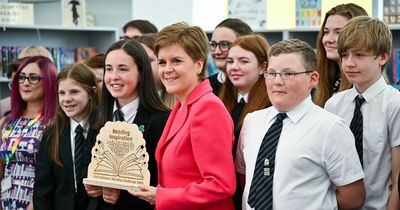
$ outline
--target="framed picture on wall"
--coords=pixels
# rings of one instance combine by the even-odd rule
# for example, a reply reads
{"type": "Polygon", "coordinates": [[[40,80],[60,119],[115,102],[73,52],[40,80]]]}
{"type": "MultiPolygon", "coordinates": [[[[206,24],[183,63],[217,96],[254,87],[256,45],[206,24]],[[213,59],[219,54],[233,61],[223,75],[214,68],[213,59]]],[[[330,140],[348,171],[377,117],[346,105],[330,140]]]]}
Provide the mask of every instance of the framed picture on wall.
{"type": "Polygon", "coordinates": [[[86,26],[86,7],[85,9],[86,4],[85,0],[61,0],[61,10],[62,18],[61,16],[62,21],[62,25],[65,26],[71,27],[72,26],[86,26]]]}

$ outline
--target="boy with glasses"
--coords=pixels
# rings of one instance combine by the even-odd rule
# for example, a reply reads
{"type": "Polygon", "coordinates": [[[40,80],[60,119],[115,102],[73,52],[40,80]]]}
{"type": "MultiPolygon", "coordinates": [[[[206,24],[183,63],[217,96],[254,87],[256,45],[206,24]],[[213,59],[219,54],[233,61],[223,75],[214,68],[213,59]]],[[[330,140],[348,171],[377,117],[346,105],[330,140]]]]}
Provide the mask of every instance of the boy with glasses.
{"type": "Polygon", "coordinates": [[[339,93],[330,98],[325,105],[325,109],[343,118],[354,134],[356,147],[365,175],[366,201],[363,209],[399,209],[399,196],[397,186],[397,181],[400,168],[400,95],[399,91],[387,84],[382,75],[385,66],[389,58],[392,44],[392,36],[388,27],[384,22],[365,16],[352,18],[342,30],[338,39],[338,50],[341,61],[341,67],[348,80],[353,84],[353,88],[339,93]]]}
{"type": "Polygon", "coordinates": [[[320,108],[311,101],[310,91],[318,83],[319,75],[317,69],[315,52],[308,44],[297,39],[285,40],[271,46],[269,53],[269,64],[264,76],[269,98],[273,106],[247,115],[244,121],[239,140],[236,158],[236,171],[242,175],[242,180],[246,181],[243,196],[243,210],[273,209],[277,210],[296,209],[352,209],[361,207],[364,202],[365,192],[363,179],[364,175],[353,143],[354,139],[350,130],[340,118],[320,108]]]}

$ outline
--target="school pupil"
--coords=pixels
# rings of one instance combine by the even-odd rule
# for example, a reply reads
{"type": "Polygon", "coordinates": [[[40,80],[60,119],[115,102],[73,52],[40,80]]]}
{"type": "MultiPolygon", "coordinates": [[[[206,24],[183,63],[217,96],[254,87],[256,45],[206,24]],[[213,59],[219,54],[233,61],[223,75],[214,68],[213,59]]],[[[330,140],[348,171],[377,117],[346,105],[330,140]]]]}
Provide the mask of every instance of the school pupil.
{"type": "MultiPolygon", "coordinates": [[[[157,185],[157,168],[155,160],[155,150],[169,115],[169,109],[163,104],[158,95],[154,82],[150,61],[146,52],[140,43],[134,40],[121,40],[111,45],[105,55],[105,62],[104,85],[102,89],[102,93],[100,109],[102,111],[99,122],[101,127],[108,121],[125,121],[129,123],[134,123],[143,128],[143,136],[146,142],[146,149],[150,157],[149,161],[150,181],[151,185],[157,185]]],[[[121,210],[140,209],[154,209],[154,206],[129,194],[126,190],[99,187],[88,185],[84,185],[90,197],[94,197],[89,201],[90,209],[117,209],[121,210]]]]}
{"type": "Polygon", "coordinates": [[[337,51],[337,39],[342,27],[352,18],[358,16],[368,16],[367,12],[361,7],[352,3],[341,4],[334,7],[327,12],[318,35],[317,42],[317,59],[320,76],[320,80],[314,96],[314,100],[317,105],[323,107],[326,102],[334,93],[351,88],[351,84],[343,74],[340,67],[340,58],[337,51]]]}
{"type": "Polygon", "coordinates": [[[350,130],[340,118],[324,110],[312,102],[310,94],[311,89],[318,83],[318,76],[315,53],[311,46],[304,42],[297,39],[291,39],[279,42],[271,46],[269,52],[269,63],[264,75],[267,90],[272,106],[249,114],[245,117],[238,144],[236,158],[236,169],[245,181],[245,185],[243,197],[243,210],[274,209],[278,210],[297,209],[356,209],[361,207],[365,198],[365,192],[363,179],[364,175],[353,144],[354,138],[350,130]]]}
{"type": "Polygon", "coordinates": [[[1,205],[2,209],[33,209],[32,199],[35,170],[37,162],[36,158],[44,129],[53,119],[55,113],[56,101],[54,96],[56,93],[56,68],[52,61],[46,57],[42,56],[33,56],[24,59],[16,73],[12,81],[11,87],[11,103],[12,107],[11,114],[5,121],[1,128],[1,143],[0,150],[1,154],[0,173],[2,178],[1,191],[1,205]]]}
{"type": "MultiPolygon", "coordinates": [[[[234,123],[234,135],[233,158],[235,158],[238,139],[243,122],[244,117],[249,113],[261,109],[263,109],[271,105],[268,96],[263,76],[262,76],[268,65],[268,53],[269,45],[266,39],[259,35],[246,35],[238,38],[230,45],[227,59],[226,70],[226,74],[228,78],[223,85],[220,93],[220,97],[231,116],[234,123]]],[[[242,189],[244,186],[244,180],[241,185],[237,179],[237,186],[235,194],[233,198],[235,209],[241,209],[242,189]]]]}
{"type": "Polygon", "coordinates": [[[213,93],[218,96],[221,88],[226,79],[226,61],[230,44],[234,41],[240,36],[249,35],[253,33],[252,28],[243,21],[239,19],[235,18],[228,18],[219,23],[215,28],[212,34],[211,40],[209,43],[209,50],[216,67],[217,67],[219,71],[216,74],[212,75],[208,78],[213,89],[213,93]]]}
{"type": "Polygon", "coordinates": [[[57,98],[58,102],[56,110],[56,116],[54,122],[45,130],[37,158],[33,199],[35,209],[48,210],[75,210],[86,209],[89,198],[84,188],[82,181],[87,175],[87,169],[91,159],[91,149],[94,145],[98,131],[94,126],[97,119],[98,90],[95,76],[90,68],[85,64],[74,64],[59,73],[57,77],[57,98]]]}
{"type": "Polygon", "coordinates": [[[398,90],[387,84],[382,74],[390,55],[392,43],[392,35],[387,25],[382,21],[365,16],[361,16],[351,19],[340,33],[338,40],[338,50],[341,61],[341,67],[348,80],[354,84],[351,89],[338,93],[327,101],[325,109],[343,118],[346,123],[351,129],[355,137],[355,145],[365,174],[366,200],[363,209],[399,209],[399,195],[397,186],[400,163],[400,94],[398,90]]]}

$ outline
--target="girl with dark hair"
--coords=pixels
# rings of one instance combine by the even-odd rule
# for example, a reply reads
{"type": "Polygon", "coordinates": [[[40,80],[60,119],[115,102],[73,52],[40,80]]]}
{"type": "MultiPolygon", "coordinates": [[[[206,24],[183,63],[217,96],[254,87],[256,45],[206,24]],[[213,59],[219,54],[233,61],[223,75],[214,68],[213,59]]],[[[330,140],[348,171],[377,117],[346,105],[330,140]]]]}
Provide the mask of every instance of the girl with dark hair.
{"type": "MultiPolygon", "coordinates": [[[[154,155],[158,141],[161,135],[169,114],[169,109],[162,103],[155,87],[149,58],[141,44],[134,40],[120,40],[112,45],[105,54],[105,63],[104,84],[105,88],[102,88],[101,109],[104,113],[101,116],[99,122],[103,125],[108,121],[124,121],[137,124],[139,127],[143,127],[143,136],[146,142],[146,148],[149,155],[149,170],[151,175],[150,182],[153,185],[157,185],[157,168],[154,155]]],[[[108,188],[101,188],[89,185],[85,185],[87,191],[90,197],[98,197],[90,202],[95,202],[92,209],[154,209],[154,206],[131,195],[127,191],[108,188]],[[97,196],[102,194],[102,198],[97,196]]]]}
{"type": "Polygon", "coordinates": [[[21,64],[12,81],[11,98],[11,102],[12,108],[11,115],[2,126],[0,151],[2,155],[1,158],[0,169],[2,177],[1,186],[1,201],[2,209],[33,209],[32,199],[36,162],[36,156],[38,151],[44,128],[52,121],[55,111],[56,101],[54,97],[56,93],[56,67],[52,61],[46,57],[42,56],[32,56],[25,59],[21,64]]]}
{"type": "Polygon", "coordinates": [[[212,34],[211,40],[209,43],[209,49],[215,65],[219,70],[219,72],[213,75],[208,78],[213,89],[213,93],[218,96],[223,83],[224,83],[226,76],[225,71],[227,54],[228,56],[229,45],[239,37],[241,36],[253,34],[253,32],[249,25],[248,25],[243,21],[239,19],[235,18],[228,18],[219,23],[214,30],[212,34]]]}
{"type": "Polygon", "coordinates": [[[95,142],[98,130],[93,127],[96,119],[95,115],[98,102],[98,98],[96,82],[96,78],[91,69],[86,64],[75,64],[70,67],[60,72],[57,78],[57,97],[58,101],[55,120],[46,130],[43,135],[43,139],[39,150],[35,176],[34,205],[35,209],[48,210],[75,210],[86,209],[89,198],[83,186],[82,179],[87,176],[87,169],[91,159],[91,149],[95,142]]]}

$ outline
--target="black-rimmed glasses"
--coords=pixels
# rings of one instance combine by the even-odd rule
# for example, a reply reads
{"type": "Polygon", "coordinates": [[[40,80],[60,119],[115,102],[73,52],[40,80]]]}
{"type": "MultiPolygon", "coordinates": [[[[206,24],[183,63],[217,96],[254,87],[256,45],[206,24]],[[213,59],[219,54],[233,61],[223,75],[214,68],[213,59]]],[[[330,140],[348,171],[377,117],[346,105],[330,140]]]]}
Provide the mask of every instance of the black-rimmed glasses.
{"type": "Polygon", "coordinates": [[[288,72],[279,72],[267,71],[263,72],[264,79],[275,79],[278,74],[283,80],[291,79],[296,78],[294,77],[299,74],[310,73],[314,71],[295,72],[286,71],[288,72]]]}
{"type": "Polygon", "coordinates": [[[30,84],[36,84],[40,82],[42,78],[43,77],[38,76],[40,75],[33,75],[35,74],[27,76],[23,75],[19,75],[18,78],[18,82],[19,84],[23,84],[27,78],[27,80],[28,80],[30,84]]]}
{"type": "Polygon", "coordinates": [[[218,46],[221,52],[225,52],[229,50],[229,45],[230,47],[231,42],[225,40],[218,42],[214,41],[210,41],[209,43],[209,47],[210,51],[215,51],[218,46]]]}

